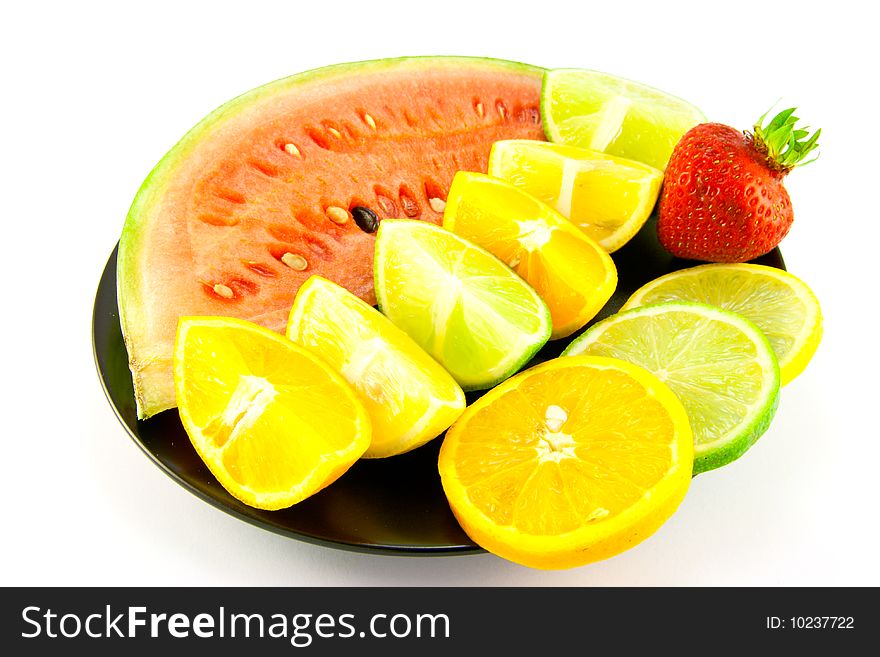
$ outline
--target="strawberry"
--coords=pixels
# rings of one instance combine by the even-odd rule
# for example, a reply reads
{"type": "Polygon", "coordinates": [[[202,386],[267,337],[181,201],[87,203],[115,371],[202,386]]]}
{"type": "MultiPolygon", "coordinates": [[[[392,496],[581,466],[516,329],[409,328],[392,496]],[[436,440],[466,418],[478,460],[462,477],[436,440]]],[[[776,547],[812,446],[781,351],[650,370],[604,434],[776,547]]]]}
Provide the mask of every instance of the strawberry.
{"type": "Polygon", "coordinates": [[[806,156],[818,146],[819,129],[810,136],[807,129],[795,129],[796,117],[793,108],[782,111],[763,127],[764,115],[754,127],[754,132],[741,132],[723,124],[709,123],[697,125],[685,134],[675,147],[666,169],[660,202],[657,229],[661,244],[674,255],[683,258],[722,262],[741,262],[753,259],[772,250],[788,233],[794,218],[791,202],[782,180],[794,167],[808,163],[806,156]]]}

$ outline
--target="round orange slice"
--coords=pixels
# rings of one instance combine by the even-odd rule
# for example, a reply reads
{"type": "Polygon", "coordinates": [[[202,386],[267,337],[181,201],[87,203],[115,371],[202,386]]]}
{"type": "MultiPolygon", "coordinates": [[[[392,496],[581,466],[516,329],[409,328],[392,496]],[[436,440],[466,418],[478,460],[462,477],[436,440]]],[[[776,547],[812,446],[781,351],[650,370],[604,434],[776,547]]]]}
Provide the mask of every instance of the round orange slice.
{"type": "Polygon", "coordinates": [[[649,371],[616,359],[592,356],[554,359],[514,376],[474,402],[448,431],[438,458],[442,484],[451,508],[465,532],[480,546],[503,558],[534,568],[557,569],[579,566],[616,555],[650,536],[670,517],[684,497],[692,478],[693,441],[685,410],[671,390],[649,371]]]}
{"type": "Polygon", "coordinates": [[[178,407],[182,423],[196,451],[219,482],[231,495],[250,506],[270,510],[289,507],[326,487],[346,471],[368,448],[371,438],[371,424],[365,408],[347,382],[317,357],[279,334],[244,320],[220,317],[184,317],[179,320],[174,353],[174,374],[178,407]]]}

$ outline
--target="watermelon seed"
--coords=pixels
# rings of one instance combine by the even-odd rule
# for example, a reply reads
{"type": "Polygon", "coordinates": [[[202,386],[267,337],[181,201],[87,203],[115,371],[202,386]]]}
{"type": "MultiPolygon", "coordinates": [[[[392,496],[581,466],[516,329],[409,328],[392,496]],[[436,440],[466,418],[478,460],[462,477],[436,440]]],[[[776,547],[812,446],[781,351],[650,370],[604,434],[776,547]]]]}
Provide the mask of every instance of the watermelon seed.
{"type": "Polygon", "coordinates": [[[374,191],[378,205],[386,217],[393,217],[397,214],[394,202],[391,198],[391,193],[380,186],[376,185],[374,191]]]}
{"type": "Polygon", "coordinates": [[[506,120],[507,116],[507,109],[502,99],[498,99],[496,102],[496,108],[498,112],[502,119],[502,120],[506,120]]]}
{"type": "Polygon", "coordinates": [[[327,129],[334,137],[339,138],[342,136],[339,130],[335,128],[331,127],[327,129]]]}
{"type": "Polygon", "coordinates": [[[416,217],[420,214],[420,209],[418,204],[410,190],[405,185],[401,185],[399,192],[399,197],[404,213],[407,217],[412,218],[416,217]]]}
{"type": "Polygon", "coordinates": [[[222,284],[217,283],[213,287],[214,292],[219,296],[226,299],[231,299],[234,295],[233,290],[229,286],[222,284]]]}
{"type": "Polygon", "coordinates": [[[291,143],[287,143],[284,145],[284,149],[288,154],[296,156],[301,158],[302,154],[295,144],[291,143]]]}
{"type": "Polygon", "coordinates": [[[287,252],[285,252],[281,258],[281,260],[284,264],[297,271],[302,271],[306,269],[308,265],[308,261],[300,255],[287,252]]]}
{"type": "Polygon", "coordinates": [[[474,104],[474,108],[477,114],[482,118],[484,115],[484,109],[482,104],[478,99],[474,104]]]}
{"type": "Polygon", "coordinates": [[[346,223],[349,218],[349,212],[342,208],[337,206],[330,206],[326,208],[326,214],[330,220],[339,225],[346,223]]]}
{"type": "Polygon", "coordinates": [[[367,233],[375,233],[379,225],[379,219],[377,214],[370,208],[362,206],[354,206],[351,211],[352,215],[357,226],[363,231],[367,233]]]}
{"type": "Polygon", "coordinates": [[[197,216],[199,221],[214,226],[224,226],[226,227],[238,225],[239,219],[231,215],[231,213],[225,216],[221,216],[220,214],[207,213],[203,213],[197,216]]]}
{"type": "Polygon", "coordinates": [[[430,206],[434,211],[439,213],[442,212],[445,207],[446,194],[442,187],[433,180],[428,178],[424,183],[425,198],[427,199],[430,206]]]}
{"type": "Polygon", "coordinates": [[[518,109],[515,113],[517,120],[523,123],[527,123],[530,122],[536,125],[540,123],[540,112],[538,108],[534,107],[523,107],[518,109]]]}
{"type": "Polygon", "coordinates": [[[251,260],[242,260],[243,264],[252,271],[263,277],[273,278],[277,276],[276,272],[267,266],[251,260]]]}
{"type": "Polygon", "coordinates": [[[376,130],[377,127],[375,121],[371,115],[369,114],[364,114],[363,119],[364,121],[371,129],[376,130]]]}

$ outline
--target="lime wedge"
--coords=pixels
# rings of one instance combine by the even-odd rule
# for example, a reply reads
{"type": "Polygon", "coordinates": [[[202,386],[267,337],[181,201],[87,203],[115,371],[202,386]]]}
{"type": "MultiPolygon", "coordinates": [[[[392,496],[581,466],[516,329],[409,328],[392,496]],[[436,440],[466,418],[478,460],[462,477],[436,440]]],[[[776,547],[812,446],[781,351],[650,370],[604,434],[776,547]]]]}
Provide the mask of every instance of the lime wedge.
{"type": "Polygon", "coordinates": [[[378,305],[384,314],[441,364],[465,390],[486,389],[511,376],[530,360],[551,335],[551,322],[548,308],[537,292],[502,262],[485,250],[442,228],[424,222],[407,220],[383,220],[377,233],[374,273],[378,305]]]}
{"type": "Polygon", "coordinates": [[[623,310],[649,304],[672,300],[693,301],[711,304],[741,315],[752,321],[767,337],[779,361],[782,385],[786,385],[802,372],[813,356],[821,340],[823,329],[822,313],[818,300],[807,285],[789,272],[771,267],[747,263],[732,264],[710,264],[679,270],[655,279],[636,291],[624,305],[623,310]]]}
{"type": "Polygon", "coordinates": [[[666,165],[674,147],[685,132],[695,125],[707,120],[701,111],[685,101],[648,86],[604,73],[579,69],[555,69],[544,73],[541,101],[541,114],[546,135],[550,141],[582,147],[638,161],[662,170],[666,165]]]}
{"type": "Polygon", "coordinates": [[[706,304],[686,302],[666,302],[641,307],[616,314],[593,326],[569,345],[562,355],[588,354],[618,358],[648,369],[668,385],[679,398],[686,409],[693,433],[695,446],[694,474],[705,472],[732,462],[748,450],[770,425],[778,403],[780,384],[779,365],[768,340],[753,323],[739,315],[706,304]]]}
{"type": "Polygon", "coordinates": [[[494,143],[489,155],[488,174],[506,181],[536,197],[562,214],[609,253],[618,250],[639,231],[651,213],[657,200],[663,176],[661,171],[645,164],[578,147],[531,140],[502,140],[494,143]]]}

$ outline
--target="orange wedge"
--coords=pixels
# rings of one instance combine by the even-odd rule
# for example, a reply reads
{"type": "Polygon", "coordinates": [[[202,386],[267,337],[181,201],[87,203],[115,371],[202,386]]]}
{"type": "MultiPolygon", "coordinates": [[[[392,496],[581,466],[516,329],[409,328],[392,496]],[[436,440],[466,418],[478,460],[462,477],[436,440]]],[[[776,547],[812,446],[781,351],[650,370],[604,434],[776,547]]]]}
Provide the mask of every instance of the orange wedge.
{"type": "Polygon", "coordinates": [[[535,289],[549,308],[552,321],[551,339],[566,337],[581,328],[595,316],[612,295],[617,283],[616,267],[607,252],[577,227],[549,206],[528,193],[510,184],[483,174],[468,172],[457,172],[448,194],[443,222],[445,228],[481,246],[506,263],[535,289]]]}
{"type": "Polygon", "coordinates": [[[616,555],[650,536],[669,518],[683,499],[691,481],[693,457],[692,436],[684,408],[670,389],[649,371],[620,360],[593,356],[554,359],[521,373],[504,382],[472,404],[447,433],[438,459],[442,484],[452,510],[465,532],[478,544],[498,556],[533,568],[556,569],[578,566],[616,555]]]}
{"type": "Polygon", "coordinates": [[[219,482],[233,496],[250,506],[270,510],[286,508],[312,495],[337,479],[364,453],[371,441],[371,426],[367,412],[348,383],[321,360],[279,334],[246,321],[220,317],[182,317],[179,322],[174,352],[174,373],[178,406],[182,423],[196,451],[219,482]]]}

